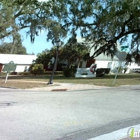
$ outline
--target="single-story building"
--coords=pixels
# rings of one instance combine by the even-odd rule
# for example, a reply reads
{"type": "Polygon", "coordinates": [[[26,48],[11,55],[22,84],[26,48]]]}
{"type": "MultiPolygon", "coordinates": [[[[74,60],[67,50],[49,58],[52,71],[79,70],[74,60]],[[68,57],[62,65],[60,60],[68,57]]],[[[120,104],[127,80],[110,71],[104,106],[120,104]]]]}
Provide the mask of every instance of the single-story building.
{"type": "MultiPolygon", "coordinates": [[[[113,71],[115,68],[120,66],[120,62],[118,58],[115,55],[113,59],[109,56],[103,55],[105,54],[100,54],[100,55],[93,59],[89,59],[88,61],[82,61],[82,59],[78,68],[89,68],[94,62],[97,66],[96,69],[101,68],[110,68],[112,72],[113,72],[113,71]]],[[[129,73],[130,70],[135,71],[139,71],[140,73],[140,64],[138,64],[134,62],[130,63],[132,64],[127,65],[127,67],[128,69],[126,73],[129,73]]],[[[126,50],[126,48],[123,50],[121,45],[119,44],[121,43],[117,43],[117,47],[118,51],[122,52],[122,51],[128,52],[128,48],[129,50],[128,45],[126,50]]],[[[83,42],[85,41],[84,38],[77,37],[78,42],[83,42]]],[[[92,56],[94,52],[94,48],[93,47],[90,51],[90,56],[92,56]]],[[[124,66],[125,62],[124,63],[123,61],[122,66],[124,66]]],[[[124,46],[123,47],[127,47],[125,46],[124,46]]]]}
{"type": "MultiPolygon", "coordinates": [[[[100,55],[94,58],[94,59],[92,58],[87,61],[83,61],[82,59],[78,68],[78,73],[80,70],[80,68],[83,73],[85,67],[85,71],[89,70],[90,66],[94,63],[96,64],[96,69],[105,68],[110,68],[110,72],[112,73],[116,73],[117,72],[117,68],[120,67],[127,68],[125,73],[129,73],[131,71],[136,72],[140,72],[140,65],[134,62],[130,63],[132,64],[125,65],[126,62],[124,61],[120,61],[118,57],[116,56],[114,56],[112,60],[111,56],[107,56],[103,54],[100,54],[100,55]]],[[[94,49],[92,49],[90,53],[90,55],[91,57],[94,51],[94,49]]],[[[120,53],[122,53],[121,50],[120,53]]]]}
{"type": "Polygon", "coordinates": [[[29,68],[33,61],[34,60],[38,57],[35,55],[26,55],[12,54],[0,54],[0,73],[4,67],[4,65],[10,63],[8,62],[13,61],[17,66],[15,71],[18,72],[24,72],[24,70],[29,68]]]}

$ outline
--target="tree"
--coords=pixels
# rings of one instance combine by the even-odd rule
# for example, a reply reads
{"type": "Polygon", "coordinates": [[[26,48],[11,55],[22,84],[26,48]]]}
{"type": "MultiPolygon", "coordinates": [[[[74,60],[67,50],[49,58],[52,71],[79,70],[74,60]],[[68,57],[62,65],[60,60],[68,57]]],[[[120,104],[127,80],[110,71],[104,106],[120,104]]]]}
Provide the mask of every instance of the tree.
{"type": "Polygon", "coordinates": [[[65,37],[69,35],[75,36],[80,30],[81,37],[85,38],[85,40],[89,42],[95,50],[93,57],[95,57],[100,54],[103,53],[112,57],[114,56],[117,50],[117,42],[123,43],[127,41],[131,36],[131,49],[135,50],[136,55],[128,54],[136,59],[137,59],[139,55],[139,49],[138,47],[140,43],[140,7],[139,9],[140,1],[138,0],[64,0],[51,0],[42,3],[37,0],[12,0],[14,1],[6,0],[1,0],[1,6],[0,11],[2,19],[0,23],[0,39],[11,34],[15,39],[14,35],[17,31],[25,28],[29,28],[29,33],[31,37],[31,41],[34,42],[35,38],[39,31],[43,29],[47,30],[47,40],[52,40],[52,42],[56,41],[61,38],[65,37]],[[4,24],[5,21],[9,21],[9,24],[4,24]]]}
{"type": "MultiPolygon", "coordinates": [[[[82,37],[86,39],[87,41],[91,43],[92,47],[94,47],[95,51],[94,55],[93,53],[93,58],[102,53],[103,53],[107,55],[111,55],[112,57],[116,54],[117,48],[117,42],[123,43],[127,41],[130,36],[131,38],[131,49],[137,48],[135,49],[136,55],[134,58],[137,59],[139,55],[139,50],[138,48],[140,44],[140,7],[139,9],[140,1],[138,0],[85,0],[69,0],[61,1],[63,0],[58,0],[56,4],[60,7],[59,12],[52,11],[58,18],[61,17],[62,21],[62,27],[73,35],[75,36],[77,30],[79,29],[82,37]]],[[[130,56],[134,56],[131,52],[130,56]]]]}
{"type": "MultiPolygon", "coordinates": [[[[11,54],[11,48],[13,47],[12,44],[13,43],[5,43],[1,45],[0,46],[0,53],[5,54],[11,54]]],[[[12,55],[13,54],[27,54],[26,49],[23,45],[22,47],[22,44],[17,44],[19,45],[15,45],[14,48],[12,55]]]]}
{"type": "Polygon", "coordinates": [[[48,68],[48,66],[52,57],[51,52],[50,54],[50,50],[46,50],[48,49],[44,50],[41,54],[40,52],[37,56],[37,58],[34,62],[34,63],[39,64],[43,64],[45,70],[49,69],[48,68]]]}
{"type": "Polygon", "coordinates": [[[44,71],[43,64],[32,64],[30,67],[30,72],[35,75],[39,74],[39,75],[44,73],[44,71]]]}
{"type": "Polygon", "coordinates": [[[63,32],[63,36],[65,34],[64,31],[64,29],[61,33],[60,30],[60,23],[54,19],[53,15],[51,14],[54,7],[53,5],[52,7],[53,2],[50,1],[42,3],[37,0],[12,0],[14,1],[6,0],[1,0],[0,5],[0,15],[1,19],[0,24],[0,39],[2,39],[11,35],[14,37],[14,36],[19,30],[27,28],[28,29],[27,34],[29,34],[31,38],[31,42],[34,42],[35,38],[36,35],[43,29],[47,29],[48,31],[48,38],[54,41],[59,37],[57,36],[61,37],[62,33],[63,32]]]}
{"type": "Polygon", "coordinates": [[[2,43],[0,46],[0,53],[7,54],[27,54],[26,49],[22,44],[21,36],[18,34],[16,36],[16,40],[14,42],[6,43],[2,43]]]}
{"type": "MultiPolygon", "coordinates": [[[[52,69],[53,65],[54,62],[52,62],[52,58],[54,58],[55,61],[56,51],[56,47],[55,46],[50,49],[51,50],[46,49],[37,55],[37,58],[34,62],[34,63],[39,64],[43,64],[45,70],[52,69]]],[[[61,55],[63,50],[62,46],[59,50],[59,58],[58,63],[60,63],[62,59],[61,60],[61,55]]]]}
{"type": "Polygon", "coordinates": [[[79,67],[80,61],[85,58],[85,56],[89,53],[89,49],[90,47],[83,42],[79,43],[81,42],[77,42],[77,39],[73,37],[71,37],[62,49],[62,50],[61,54],[59,58],[62,60],[65,60],[68,64],[67,66],[68,68],[72,66],[72,63],[73,65],[76,61],[78,63],[78,67],[79,67]],[[75,39],[75,43],[74,41],[75,39]]]}
{"type": "MultiPolygon", "coordinates": [[[[87,45],[83,43],[79,43],[71,44],[69,39],[69,41],[65,44],[65,45],[59,48],[58,66],[59,68],[59,65],[64,65],[62,64],[67,63],[67,67],[70,68],[71,66],[77,64],[74,62],[77,62],[79,66],[80,60],[84,59],[87,54],[88,54],[89,50],[89,46],[87,46],[87,45]]],[[[55,59],[56,52],[56,48],[55,46],[53,47],[49,50],[46,49],[46,50],[39,54],[38,55],[37,59],[34,62],[38,64],[43,64],[45,69],[48,69],[48,64],[51,64],[52,65],[51,59],[54,57],[55,59]]]]}

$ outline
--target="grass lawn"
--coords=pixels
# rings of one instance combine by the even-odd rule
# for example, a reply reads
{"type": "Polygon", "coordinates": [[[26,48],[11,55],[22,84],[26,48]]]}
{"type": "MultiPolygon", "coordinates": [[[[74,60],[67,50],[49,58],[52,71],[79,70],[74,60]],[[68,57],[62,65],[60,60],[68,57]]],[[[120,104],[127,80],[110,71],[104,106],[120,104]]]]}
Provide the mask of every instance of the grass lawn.
{"type": "MultiPolygon", "coordinates": [[[[62,76],[55,76],[53,82],[60,83],[67,83],[84,84],[90,84],[102,86],[112,86],[129,85],[140,85],[140,74],[126,74],[124,75],[118,75],[117,79],[116,80],[115,85],[112,85],[115,75],[105,75],[104,77],[88,78],[69,78],[62,76]]],[[[0,80],[0,87],[5,87],[20,88],[25,89],[25,88],[42,87],[46,86],[50,76],[46,76],[46,75],[44,76],[9,76],[7,83],[3,82],[5,81],[5,77],[1,77],[0,80]]]]}

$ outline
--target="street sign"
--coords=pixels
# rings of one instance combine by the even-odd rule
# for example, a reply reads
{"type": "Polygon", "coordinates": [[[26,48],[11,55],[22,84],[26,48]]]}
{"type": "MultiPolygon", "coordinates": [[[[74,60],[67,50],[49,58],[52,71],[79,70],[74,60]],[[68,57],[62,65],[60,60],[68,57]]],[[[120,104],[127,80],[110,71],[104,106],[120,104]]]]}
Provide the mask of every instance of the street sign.
{"type": "Polygon", "coordinates": [[[126,52],[122,52],[118,51],[116,54],[116,56],[119,60],[120,61],[124,61],[126,59],[127,55],[127,53],[126,52]]]}
{"type": "MultiPolygon", "coordinates": [[[[124,52],[117,51],[116,56],[120,62],[120,66],[122,65],[122,61],[126,61],[125,60],[127,56],[127,54],[128,53],[124,52]]],[[[113,84],[114,85],[119,71],[120,67],[116,70],[118,71],[117,72],[114,79],[113,84]]]]}
{"type": "Polygon", "coordinates": [[[16,64],[12,61],[8,62],[10,63],[4,65],[3,71],[7,72],[7,73],[15,71],[16,67],[16,64]]]}
{"type": "Polygon", "coordinates": [[[121,51],[127,52],[129,47],[130,46],[121,46],[121,51]]]}
{"type": "Polygon", "coordinates": [[[16,64],[12,61],[8,62],[10,63],[4,65],[3,71],[7,72],[6,79],[5,80],[5,84],[7,81],[9,73],[15,71],[16,67],[16,64]]]}

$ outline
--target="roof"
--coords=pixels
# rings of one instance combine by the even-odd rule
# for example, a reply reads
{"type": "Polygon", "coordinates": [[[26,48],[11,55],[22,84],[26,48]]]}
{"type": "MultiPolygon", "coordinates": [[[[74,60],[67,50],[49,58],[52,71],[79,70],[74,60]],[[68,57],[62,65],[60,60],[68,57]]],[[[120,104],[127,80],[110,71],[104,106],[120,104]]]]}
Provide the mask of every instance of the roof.
{"type": "Polygon", "coordinates": [[[98,55],[100,56],[95,57],[96,60],[109,61],[113,61],[113,60],[118,61],[118,59],[115,55],[113,58],[113,59],[110,57],[112,56],[107,56],[103,54],[98,55]]]}
{"type": "MultiPolygon", "coordinates": [[[[101,54],[94,58],[97,60],[108,61],[113,61],[111,60],[118,61],[118,59],[115,55],[112,60],[111,56],[104,55],[102,52],[101,54]]],[[[92,48],[90,52],[90,56],[92,56],[94,53],[94,48],[92,48]]],[[[118,51],[120,47],[118,44],[118,51]]]]}
{"type": "Polygon", "coordinates": [[[32,64],[32,61],[36,59],[38,57],[35,55],[26,55],[12,54],[0,54],[0,63],[5,64],[10,63],[8,62],[12,61],[16,64],[32,64]]]}

